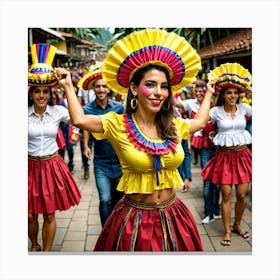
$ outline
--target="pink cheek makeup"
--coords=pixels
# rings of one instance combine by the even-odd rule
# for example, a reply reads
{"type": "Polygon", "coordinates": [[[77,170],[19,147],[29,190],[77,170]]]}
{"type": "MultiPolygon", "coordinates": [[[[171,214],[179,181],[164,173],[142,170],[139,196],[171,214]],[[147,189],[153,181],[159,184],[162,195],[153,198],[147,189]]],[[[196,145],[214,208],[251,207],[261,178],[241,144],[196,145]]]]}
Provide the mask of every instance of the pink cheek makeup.
{"type": "Polygon", "coordinates": [[[141,85],[139,88],[144,95],[147,96],[151,94],[152,94],[151,90],[146,87],[147,86],[141,85]]]}

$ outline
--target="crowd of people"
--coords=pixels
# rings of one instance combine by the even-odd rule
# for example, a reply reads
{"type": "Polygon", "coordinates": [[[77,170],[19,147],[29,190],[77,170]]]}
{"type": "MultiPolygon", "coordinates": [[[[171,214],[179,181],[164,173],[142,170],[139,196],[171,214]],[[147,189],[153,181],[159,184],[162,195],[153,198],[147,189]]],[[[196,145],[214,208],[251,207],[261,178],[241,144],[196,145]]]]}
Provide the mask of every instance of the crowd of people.
{"type": "Polygon", "coordinates": [[[50,251],[56,231],[55,212],[66,210],[80,202],[81,194],[73,176],[75,170],[73,145],[80,145],[85,180],[89,179],[91,159],[99,198],[99,212],[102,229],[93,251],[204,251],[195,219],[189,208],[176,194],[176,188],[188,193],[192,179],[191,166],[192,155],[196,164],[200,163],[203,186],[204,212],[203,225],[222,218],[224,229],[221,245],[231,246],[231,232],[236,232],[246,240],[251,236],[240,225],[252,176],[251,132],[251,74],[238,63],[227,63],[212,70],[206,80],[197,79],[201,66],[200,56],[184,38],[160,29],[146,29],[134,32],[117,42],[109,51],[104,61],[95,63],[79,69],[51,68],[56,48],[46,43],[31,45],[32,63],[28,75],[29,92],[28,133],[28,235],[32,244],[29,251],[40,251],[38,215],[42,214],[44,218],[42,231],[43,251],[50,251]],[[234,223],[231,228],[231,196],[235,186],[236,198],[234,223]],[[184,52],[178,51],[178,45],[184,52]],[[65,156],[65,150],[68,155],[68,161],[65,156]],[[121,44],[122,52],[118,52],[121,44]]]}

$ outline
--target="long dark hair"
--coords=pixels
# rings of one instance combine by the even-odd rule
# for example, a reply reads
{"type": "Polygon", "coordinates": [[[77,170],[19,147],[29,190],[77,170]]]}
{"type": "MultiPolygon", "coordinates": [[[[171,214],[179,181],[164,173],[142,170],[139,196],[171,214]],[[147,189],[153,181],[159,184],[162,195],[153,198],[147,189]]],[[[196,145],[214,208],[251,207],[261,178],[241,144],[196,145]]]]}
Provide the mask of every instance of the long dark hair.
{"type": "MultiPolygon", "coordinates": [[[[224,96],[226,89],[232,87],[230,86],[228,87],[224,87],[220,90],[217,101],[215,106],[220,106],[225,104],[224,96]]],[[[238,98],[236,103],[239,103],[239,98],[238,98]]],[[[240,91],[238,88],[238,93],[240,93],[240,91]]]]}
{"type": "MultiPolygon", "coordinates": [[[[135,72],[129,84],[134,83],[138,87],[146,72],[153,69],[156,69],[162,72],[166,75],[168,86],[168,90],[169,94],[163,105],[160,110],[156,115],[157,131],[161,139],[176,139],[177,136],[174,125],[172,121],[174,117],[174,111],[173,107],[174,103],[171,86],[170,80],[170,76],[166,68],[158,65],[149,64],[135,72]]],[[[126,106],[125,113],[131,114],[137,111],[137,108],[133,109],[130,103],[134,96],[129,88],[126,102],[126,106]]]]}
{"type": "MultiPolygon", "coordinates": [[[[33,99],[31,99],[31,95],[34,90],[38,87],[40,86],[30,86],[28,93],[28,106],[32,106],[34,103],[33,99]]],[[[50,87],[48,87],[50,91],[50,98],[48,102],[48,105],[52,105],[50,106],[54,105],[53,102],[52,98],[53,96],[52,88],[50,87]]]]}

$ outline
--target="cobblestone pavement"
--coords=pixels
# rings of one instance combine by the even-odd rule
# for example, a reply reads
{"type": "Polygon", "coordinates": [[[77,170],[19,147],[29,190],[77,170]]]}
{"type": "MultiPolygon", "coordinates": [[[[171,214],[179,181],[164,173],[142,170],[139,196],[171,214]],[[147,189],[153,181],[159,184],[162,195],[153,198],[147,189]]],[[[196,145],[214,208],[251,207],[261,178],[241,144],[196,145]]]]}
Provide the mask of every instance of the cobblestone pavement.
{"type": "MultiPolygon", "coordinates": [[[[74,177],[79,187],[82,197],[80,204],[66,211],[56,212],[57,228],[56,234],[52,249],[53,252],[70,253],[74,253],[92,252],[101,229],[98,206],[99,204],[98,195],[93,174],[93,166],[91,160],[90,169],[90,177],[87,181],[83,179],[83,173],[80,150],[79,143],[75,147],[75,154],[74,158],[75,164],[75,170],[74,177]]],[[[203,209],[204,204],[202,195],[203,183],[200,174],[200,169],[199,165],[192,165],[192,172],[193,178],[190,189],[188,193],[182,193],[178,189],[177,194],[188,206],[193,214],[198,226],[199,233],[200,233],[205,253],[222,252],[236,252],[244,254],[252,254],[252,223],[251,202],[250,193],[247,197],[247,206],[244,213],[241,225],[245,230],[249,231],[251,236],[250,240],[245,240],[236,233],[232,233],[232,239],[231,246],[223,246],[219,244],[224,234],[222,220],[218,219],[208,224],[202,224],[201,221],[204,216],[203,209]]],[[[39,243],[42,244],[41,234],[42,220],[41,214],[39,217],[40,226],[39,237],[39,243]]],[[[235,196],[233,194],[232,205],[232,224],[233,222],[235,196]]],[[[28,248],[30,248],[30,241],[28,241],[28,248]]],[[[67,160],[67,152],[66,154],[66,162],[67,160]]]]}

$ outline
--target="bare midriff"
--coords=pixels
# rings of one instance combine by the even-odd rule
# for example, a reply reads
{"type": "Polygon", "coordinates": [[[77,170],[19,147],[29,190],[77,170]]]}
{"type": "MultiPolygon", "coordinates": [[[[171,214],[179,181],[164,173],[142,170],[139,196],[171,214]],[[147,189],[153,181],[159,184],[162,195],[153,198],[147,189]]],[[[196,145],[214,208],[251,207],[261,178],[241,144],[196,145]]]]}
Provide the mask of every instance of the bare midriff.
{"type": "Polygon", "coordinates": [[[131,194],[126,194],[127,197],[131,199],[139,202],[150,203],[160,203],[164,202],[168,200],[174,195],[175,191],[173,188],[167,188],[169,189],[157,190],[151,194],[141,194],[137,193],[131,194]]]}

